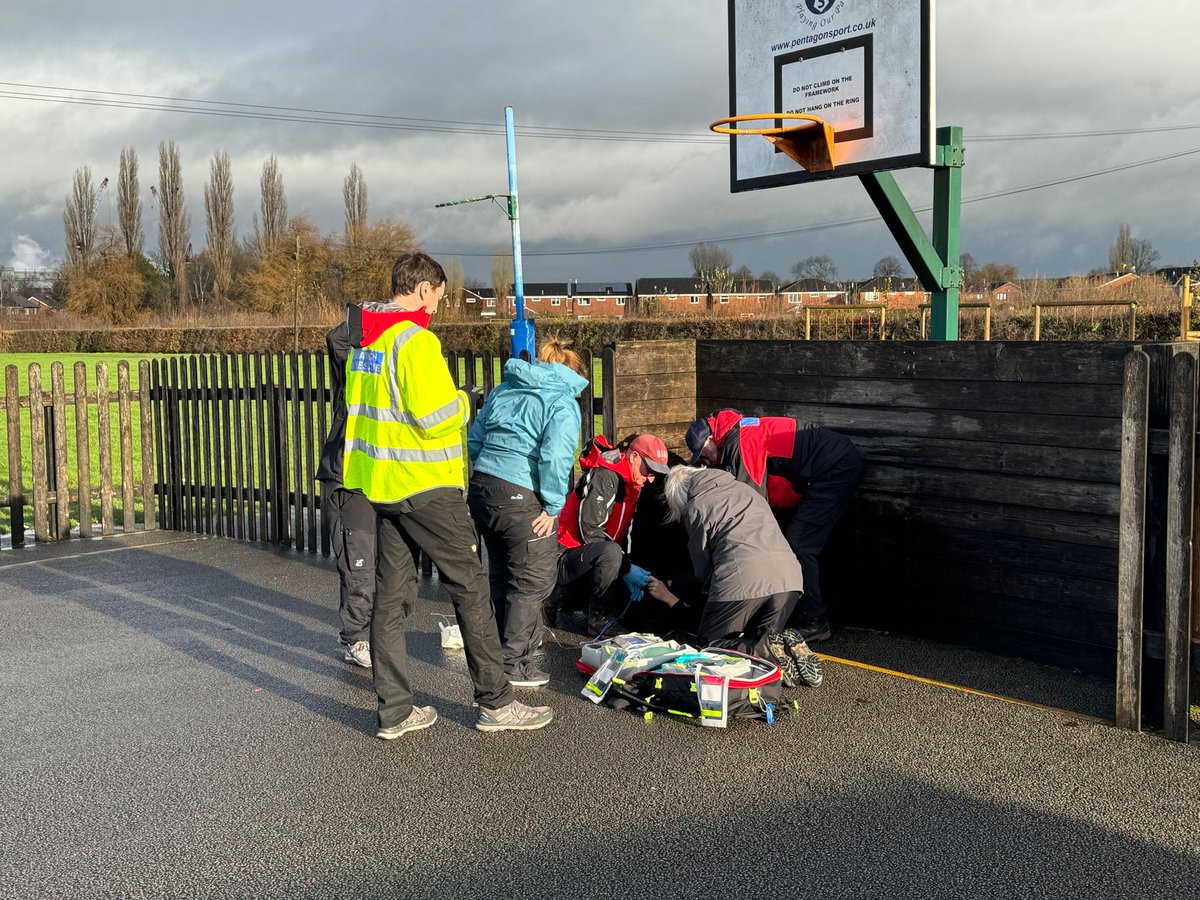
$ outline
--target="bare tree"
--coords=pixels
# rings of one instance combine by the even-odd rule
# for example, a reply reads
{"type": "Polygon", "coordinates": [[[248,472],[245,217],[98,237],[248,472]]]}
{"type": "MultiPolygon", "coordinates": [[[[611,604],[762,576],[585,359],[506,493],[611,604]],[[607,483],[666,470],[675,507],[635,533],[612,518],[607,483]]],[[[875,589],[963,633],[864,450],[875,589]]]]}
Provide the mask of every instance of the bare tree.
{"type": "Polygon", "coordinates": [[[1131,227],[1128,223],[1123,223],[1119,226],[1117,239],[1109,249],[1109,272],[1120,274],[1130,270],[1133,263],[1133,241],[1131,227]]]}
{"type": "Polygon", "coordinates": [[[348,241],[352,243],[367,225],[367,189],[364,177],[357,164],[352,164],[349,175],[344,179],[343,188],[343,193],[345,208],[345,233],[348,241]]]}
{"type": "Polygon", "coordinates": [[[66,197],[63,217],[67,264],[70,269],[80,265],[86,267],[91,262],[95,246],[97,226],[96,219],[96,210],[99,199],[99,191],[93,184],[90,166],[84,165],[75,171],[72,184],[72,193],[66,197]]]}
{"type": "Polygon", "coordinates": [[[495,293],[497,313],[506,308],[506,301],[513,291],[514,280],[513,257],[508,254],[501,253],[493,255],[491,266],[492,286],[495,293]]]}
{"type": "Polygon", "coordinates": [[[462,296],[465,280],[464,266],[460,257],[452,256],[441,260],[446,276],[446,284],[445,299],[450,310],[457,311],[462,308],[462,296]]]}
{"type": "Polygon", "coordinates": [[[782,284],[782,280],[779,275],[772,271],[764,271],[759,275],[759,280],[769,285],[773,292],[777,292],[782,284]]]}
{"type": "Polygon", "coordinates": [[[256,245],[261,256],[269,252],[286,233],[288,225],[287,206],[282,177],[276,156],[272,155],[264,162],[260,178],[260,204],[261,226],[259,216],[255,217],[254,224],[256,245]]]}
{"type": "Polygon", "coordinates": [[[190,220],[185,208],[179,152],[173,140],[159,144],[159,250],[167,266],[167,274],[175,282],[176,300],[179,307],[186,305],[188,298],[188,287],[186,271],[189,244],[190,220]]]}
{"type": "Polygon", "coordinates": [[[144,243],[144,234],[142,222],[142,204],[138,172],[138,158],[134,147],[128,147],[121,150],[117,190],[118,194],[118,220],[124,242],[126,254],[131,258],[143,251],[144,243]]]}
{"type": "Polygon", "coordinates": [[[979,270],[979,265],[971,253],[966,252],[960,253],[960,260],[959,265],[963,273],[962,289],[968,292],[982,290],[978,284],[979,270]]]}
{"type": "Polygon", "coordinates": [[[1130,225],[1123,223],[1119,228],[1117,239],[1109,250],[1109,263],[1110,271],[1117,274],[1133,273],[1152,274],[1160,259],[1160,254],[1153,247],[1150,240],[1133,238],[1130,225]]]}
{"type": "Polygon", "coordinates": [[[893,255],[889,255],[882,258],[876,262],[873,268],[873,277],[904,277],[906,273],[906,269],[903,262],[897,257],[893,255]]]}
{"type": "Polygon", "coordinates": [[[1019,270],[1015,265],[990,262],[978,268],[977,277],[984,287],[988,289],[1009,282],[1015,282],[1019,275],[1019,270]]]}
{"type": "Polygon", "coordinates": [[[837,267],[829,255],[818,255],[804,258],[792,266],[791,273],[796,279],[815,278],[831,282],[837,279],[837,267]]]}
{"type": "Polygon", "coordinates": [[[695,245],[689,252],[689,260],[693,266],[694,274],[708,290],[716,292],[727,292],[734,282],[734,278],[731,272],[732,257],[729,252],[715,243],[707,242],[695,245]]]}
{"type": "Polygon", "coordinates": [[[210,179],[204,190],[208,250],[213,272],[212,277],[214,300],[221,302],[228,299],[232,278],[232,269],[236,243],[233,203],[233,187],[230,158],[226,151],[217,151],[210,164],[210,179]]]}

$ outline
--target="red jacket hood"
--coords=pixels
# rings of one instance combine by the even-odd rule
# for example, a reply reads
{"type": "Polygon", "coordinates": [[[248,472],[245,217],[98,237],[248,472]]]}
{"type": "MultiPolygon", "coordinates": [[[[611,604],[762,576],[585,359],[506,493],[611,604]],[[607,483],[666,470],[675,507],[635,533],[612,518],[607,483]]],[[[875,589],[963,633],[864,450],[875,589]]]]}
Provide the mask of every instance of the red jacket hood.
{"type": "Polygon", "coordinates": [[[579,459],[580,469],[605,468],[609,469],[620,475],[626,483],[633,487],[633,475],[626,455],[615,450],[603,435],[596,435],[579,459]]]}
{"type": "Polygon", "coordinates": [[[412,311],[400,309],[375,310],[364,308],[360,308],[362,337],[359,346],[364,347],[374,342],[388,329],[401,322],[412,322],[422,328],[427,328],[432,317],[428,310],[422,309],[412,311]]]}
{"type": "Polygon", "coordinates": [[[713,416],[706,420],[711,432],[712,439],[719,447],[732,428],[740,423],[743,417],[741,413],[735,410],[726,409],[719,411],[713,416]]]}

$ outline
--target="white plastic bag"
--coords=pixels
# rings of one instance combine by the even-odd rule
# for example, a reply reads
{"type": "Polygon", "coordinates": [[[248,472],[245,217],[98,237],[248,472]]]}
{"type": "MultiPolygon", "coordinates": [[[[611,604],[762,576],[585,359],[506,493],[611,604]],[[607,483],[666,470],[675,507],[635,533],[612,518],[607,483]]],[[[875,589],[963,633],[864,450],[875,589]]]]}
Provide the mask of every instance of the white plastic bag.
{"type": "Polygon", "coordinates": [[[435,618],[439,619],[438,623],[442,650],[464,650],[464,644],[460,626],[448,617],[440,614],[434,614],[435,618]]]}

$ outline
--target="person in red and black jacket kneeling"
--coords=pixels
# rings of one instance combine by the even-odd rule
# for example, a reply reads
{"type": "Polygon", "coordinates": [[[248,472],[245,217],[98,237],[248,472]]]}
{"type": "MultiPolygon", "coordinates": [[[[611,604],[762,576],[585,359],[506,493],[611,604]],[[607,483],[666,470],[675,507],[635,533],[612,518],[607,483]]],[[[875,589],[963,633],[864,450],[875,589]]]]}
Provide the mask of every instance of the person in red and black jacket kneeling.
{"type": "Polygon", "coordinates": [[[669,471],[667,450],[660,438],[650,434],[642,434],[614,449],[603,436],[595,437],[580,456],[581,477],[568,497],[559,519],[558,539],[560,546],[557,574],[557,590],[544,606],[547,623],[556,624],[560,607],[583,609],[587,614],[587,632],[593,635],[602,631],[608,622],[620,616],[629,604],[630,594],[622,579],[631,566],[626,556],[626,541],[641,487],[669,471]]]}

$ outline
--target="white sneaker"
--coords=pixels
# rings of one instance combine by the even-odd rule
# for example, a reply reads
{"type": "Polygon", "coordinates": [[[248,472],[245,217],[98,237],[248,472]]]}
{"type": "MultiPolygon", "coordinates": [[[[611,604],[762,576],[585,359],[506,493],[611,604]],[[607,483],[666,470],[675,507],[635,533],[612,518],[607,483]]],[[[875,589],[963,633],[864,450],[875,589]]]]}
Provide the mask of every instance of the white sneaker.
{"type": "Polygon", "coordinates": [[[345,646],[344,660],[364,668],[372,668],[372,663],[369,643],[363,639],[352,644],[345,646]]]}

